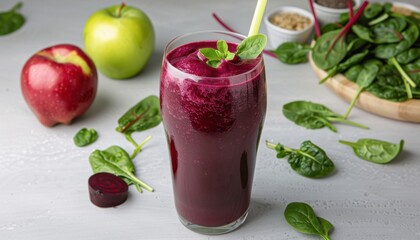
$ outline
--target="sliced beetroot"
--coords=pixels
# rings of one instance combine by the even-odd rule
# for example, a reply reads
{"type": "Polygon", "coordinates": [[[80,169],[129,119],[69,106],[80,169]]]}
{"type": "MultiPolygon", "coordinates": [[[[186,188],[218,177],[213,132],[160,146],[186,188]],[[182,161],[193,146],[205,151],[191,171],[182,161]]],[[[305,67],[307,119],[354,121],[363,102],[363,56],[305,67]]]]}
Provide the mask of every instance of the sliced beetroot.
{"type": "Polygon", "coordinates": [[[100,172],[95,174],[90,177],[88,181],[89,185],[89,191],[90,199],[92,203],[99,207],[113,207],[121,204],[125,202],[128,196],[128,186],[126,182],[118,176],[108,173],[104,172],[100,172]]]}

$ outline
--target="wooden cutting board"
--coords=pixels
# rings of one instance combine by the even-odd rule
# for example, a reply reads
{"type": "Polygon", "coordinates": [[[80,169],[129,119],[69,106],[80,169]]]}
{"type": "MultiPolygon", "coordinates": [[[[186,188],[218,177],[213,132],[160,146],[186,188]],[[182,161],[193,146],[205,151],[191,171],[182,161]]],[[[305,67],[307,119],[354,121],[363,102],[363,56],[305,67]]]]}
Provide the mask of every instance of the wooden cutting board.
{"type": "MultiPolygon", "coordinates": [[[[357,107],[369,112],[385,117],[398,120],[412,122],[420,123],[420,100],[416,99],[403,102],[393,102],[379,98],[366,91],[361,93],[356,105],[357,107]]],[[[350,103],[357,90],[358,85],[346,79],[344,75],[338,74],[328,80],[324,84],[339,96],[350,103]]],[[[312,60],[311,54],[309,57],[311,65],[316,74],[321,79],[328,75],[324,70],[318,68],[312,60]]]]}

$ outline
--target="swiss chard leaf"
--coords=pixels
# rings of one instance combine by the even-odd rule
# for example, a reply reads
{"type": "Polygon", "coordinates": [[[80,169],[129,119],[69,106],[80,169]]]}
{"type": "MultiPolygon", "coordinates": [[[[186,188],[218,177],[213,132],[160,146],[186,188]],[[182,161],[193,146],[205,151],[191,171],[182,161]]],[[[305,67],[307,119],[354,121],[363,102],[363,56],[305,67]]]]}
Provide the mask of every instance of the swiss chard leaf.
{"type": "Polygon", "coordinates": [[[139,102],[134,106],[127,111],[124,115],[119,118],[118,123],[116,130],[124,134],[128,140],[136,146],[138,146],[131,137],[131,134],[136,131],[143,131],[154,127],[160,124],[161,120],[161,116],[159,98],[156,96],[152,95],[145,98],[139,102]]]}
{"type": "Polygon", "coordinates": [[[139,179],[135,175],[135,170],[134,165],[131,159],[125,150],[118,146],[112,146],[104,150],[94,150],[89,157],[89,161],[92,169],[94,173],[102,172],[106,172],[122,177],[125,182],[130,185],[133,184],[135,185],[140,192],[142,187],[143,188],[149,191],[154,191],[151,187],[139,179]]]}
{"type": "Polygon", "coordinates": [[[329,233],[333,226],[332,224],[323,218],[317,217],[312,207],[305,203],[301,202],[293,202],[288,204],[284,212],[285,218],[289,225],[293,227],[296,230],[302,233],[308,234],[317,235],[321,237],[325,240],[329,240],[329,233]]]}
{"type": "Polygon", "coordinates": [[[360,158],[374,163],[379,163],[384,164],[390,162],[397,157],[402,150],[404,145],[404,140],[401,140],[399,144],[395,144],[388,142],[376,139],[372,139],[364,138],[365,139],[360,139],[355,142],[351,142],[343,140],[338,141],[341,143],[349,146],[353,148],[354,153],[360,158]]]}
{"type": "Polygon", "coordinates": [[[98,137],[97,131],[95,129],[91,129],[83,128],[79,130],[73,138],[73,140],[76,146],[81,147],[86,146],[96,141],[98,137]]]}
{"type": "Polygon", "coordinates": [[[0,13],[0,35],[6,35],[11,33],[17,30],[25,23],[25,19],[22,14],[21,15],[18,11],[22,6],[23,4],[19,2],[9,11],[0,13]]]}
{"type": "Polygon", "coordinates": [[[334,30],[336,31],[331,31],[324,34],[317,40],[315,45],[312,51],[312,58],[315,64],[320,68],[324,70],[330,69],[340,63],[340,61],[344,59],[347,53],[347,44],[345,38],[341,38],[334,44],[333,48],[330,48],[335,41],[337,36],[342,30],[334,30]]]}

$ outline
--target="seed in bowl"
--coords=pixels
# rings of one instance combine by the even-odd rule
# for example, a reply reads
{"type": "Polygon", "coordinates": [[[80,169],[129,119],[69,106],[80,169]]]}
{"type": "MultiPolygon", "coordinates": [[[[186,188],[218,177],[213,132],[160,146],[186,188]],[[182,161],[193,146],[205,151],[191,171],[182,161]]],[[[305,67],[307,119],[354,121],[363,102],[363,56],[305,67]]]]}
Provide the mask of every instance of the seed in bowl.
{"type": "Polygon", "coordinates": [[[412,12],[410,9],[403,7],[393,5],[391,11],[397,13],[401,14],[402,15],[409,16],[413,13],[412,12]]]}
{"type": "Polygon", "coordinates": [[[297,31],[302,30],[309,26],[311,24],[311,20],[309,18],[296,13],[290,12],[279,12],[270,17],[270,22],[275,25],[282,28],[290,30],[294,30],[297,31]]]}

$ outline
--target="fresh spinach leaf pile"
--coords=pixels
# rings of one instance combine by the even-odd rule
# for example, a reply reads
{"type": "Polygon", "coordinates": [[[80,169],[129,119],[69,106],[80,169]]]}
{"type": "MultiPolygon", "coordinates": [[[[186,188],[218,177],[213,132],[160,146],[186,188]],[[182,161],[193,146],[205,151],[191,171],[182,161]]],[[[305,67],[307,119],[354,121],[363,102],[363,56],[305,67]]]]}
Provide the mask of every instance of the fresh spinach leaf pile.
{"type": "Polygon", "coordinates": [[[420,19],[417,13],[412,13],[409,17],[392,11],[392,3],[370,3],[364,10],[360,17],[351,27],[342,43],[340,48],[334,48],[334,54],[327,54],[321,51],[314,51],[327,42],[331,42],[331,36],[345,28],[341,26],[348,26],[349,18],[348,14],[343,14],[339,22],[325,25],[322,29],[322,36],[318,38],[312,51],[312,58],[317,67],[324,70],[328,73],[327,78],[321,80],[321,83],[338,73],[344,74],[346,78],[356,83],[359,88],[345,116],[347,116],[362,91],[367,91],[380,98],[391,101],[400,102],[412,99],[420,99],[420,19]],[[333,61],[334,64],[325,64],[333,61]]]}

